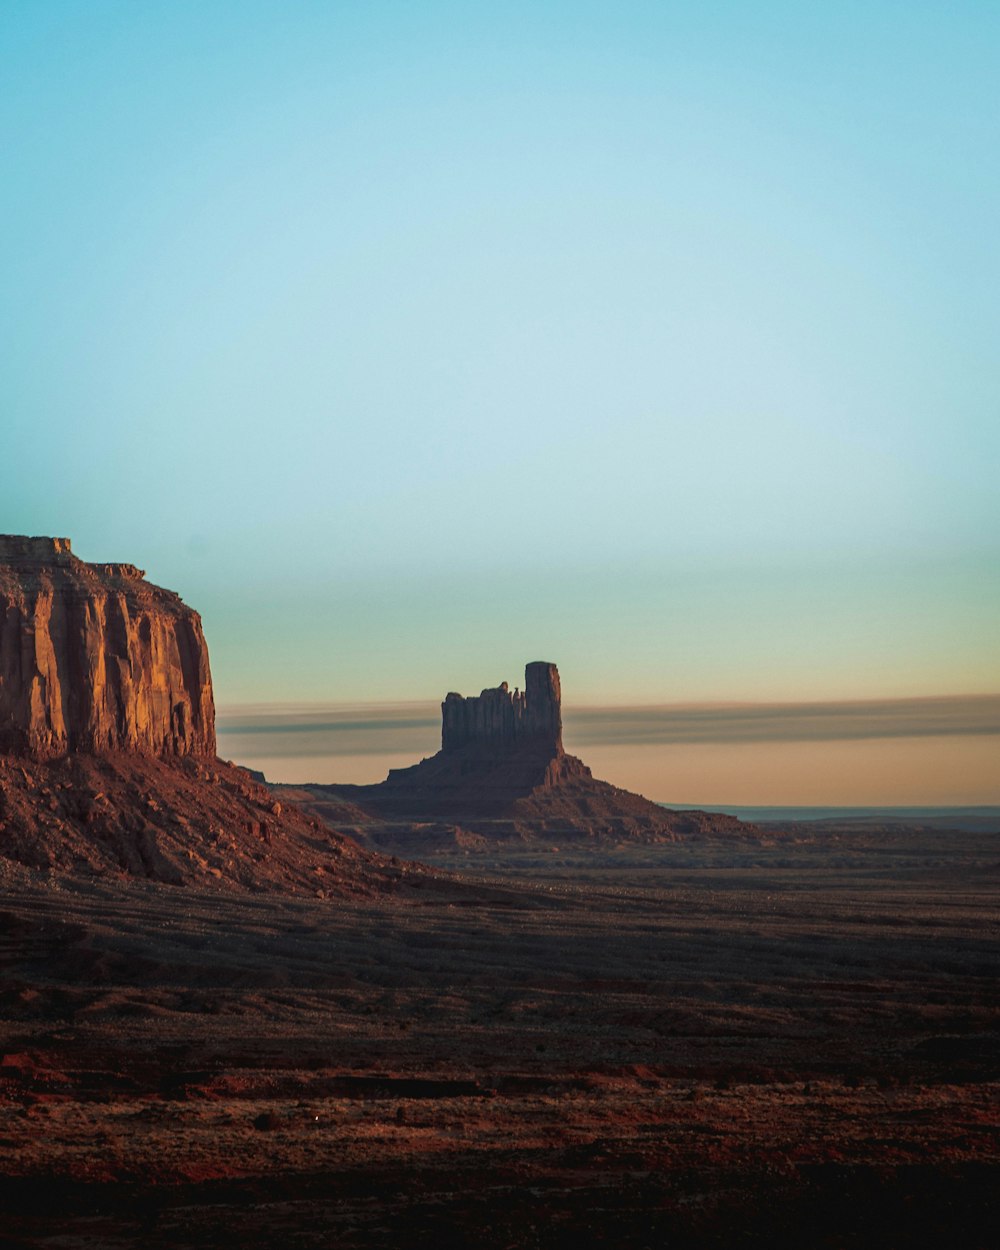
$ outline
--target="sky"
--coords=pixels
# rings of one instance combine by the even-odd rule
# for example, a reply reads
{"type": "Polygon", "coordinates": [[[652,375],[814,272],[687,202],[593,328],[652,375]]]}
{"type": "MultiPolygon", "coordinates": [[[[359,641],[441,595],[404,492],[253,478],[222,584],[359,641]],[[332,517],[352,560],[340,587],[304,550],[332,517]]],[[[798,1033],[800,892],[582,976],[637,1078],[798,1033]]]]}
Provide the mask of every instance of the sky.
{"type": "MultiPolygon", "coordinates": [[[[69,536],[83,559],[134,561],[202,612],[220,708],[421,704],[517,678],[532,658],[559,663],[570,728],[572,708],[823,704],[830,738],[801,740],[793,716],[780,739],[581,742],[611,778],[661,798],[738,802],[817,801],[1000,801],[999,739],[986,733],[910,733],[905,708],[880,737],[844,738],[836,707],[1000,692],[1000,363],[1000,7],[991,3],[546,3],[72,2],[41,0],[0,10],[0,343],[0,530],[69,536]]],[[[349,780],[375,779],[394,755],[389,737],[379,751],[342,755],[349,780]]]]}

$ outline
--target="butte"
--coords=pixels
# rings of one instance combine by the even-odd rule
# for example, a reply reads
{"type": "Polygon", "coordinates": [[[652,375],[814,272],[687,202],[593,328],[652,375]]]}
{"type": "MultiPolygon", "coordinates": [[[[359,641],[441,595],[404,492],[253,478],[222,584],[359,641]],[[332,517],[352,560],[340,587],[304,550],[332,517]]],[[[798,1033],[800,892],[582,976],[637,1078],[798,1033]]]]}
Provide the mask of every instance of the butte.
{"type": "Polygon", "coordinates": [[[352,833],[372,846],[396,849],[414,855],[452,843],[482,848],[491,844],[543,840],[601,845],[671,842],[692,835],[746,833],[749,827],[733,817],[716,813],[671,810],[593,776],[589,767],[563,749],[561,687],[556,664],[537,660],[526,665],[524,690],[510,691],[507,681],[469,697],[449,692],[442,704],[441,750],[413,766],[390,771],[385,781],[372,785],[319,785],[276,787],[295,801],[335,827],[351,826],[352,833]]]}

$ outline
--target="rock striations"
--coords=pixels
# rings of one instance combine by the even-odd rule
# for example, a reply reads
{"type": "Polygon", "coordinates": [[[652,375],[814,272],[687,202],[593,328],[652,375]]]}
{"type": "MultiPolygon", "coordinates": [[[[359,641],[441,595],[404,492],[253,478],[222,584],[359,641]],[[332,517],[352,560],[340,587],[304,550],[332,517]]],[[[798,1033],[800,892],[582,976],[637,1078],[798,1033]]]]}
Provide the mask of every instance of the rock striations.
{"type": "Polygon", "coordinates": [[[434,756],[408,768],[391,771],[382,786],[364,788],[380,809],[404,812],[415,810],[427,815],[465,821],[470,817],[510,817],[512,802],[521,801],[522,814],[528,815],[523,802],[575,782],[594,783],[589,768],[565,752],[562,741],[561,690],[557,665],[536,660],[525,667],[525,690],[511,693],[506,682],[470,697],[449,693],[442,705],[442,749],[434,756]]]}
{"type": "Polygon", "coordinates": [[[287,793],[317,815],[341,828],[353,823],[353,833],[371,845],[389,847],[417,855],[453,838],[467,845],[506,839],[584,839],[602,842],[669,841],[694,833],[734,832],[747,829],[734,818],[719,814],[670,811],[640,796],[594,778],[589,768],[563,748],[560,679],[555,664],[534,661],[526,666],[524,691],[511,692],[506,682],[468,698],[450,692],[442,704],[442,750],[410,768],[393,770],[380,785],[289,787],[287,793]],[[355,821],[358,810],[368,813],[369,823],[355,821]]]}
{"type": "Polygon", "coordinates": [[[69,539],[0,536],[0,751],[52,758],[73,751],[100,753],[126,751],[155,756],[215,756],[215,715],[208,653],[199,616],[173,593],[145,582],[143,571],[130,564],[89,564],[72,555],[69,539]]]}
{"type": "Polygon", "coordinates": [[[558,671],[554,663],[534,662],[527,665],[525,671],[525,691],[511,693],[506,681],[496,688],[483,690],[479,696],[464,697],[454,692],[448,694],[442,706],[442,750],[450,753],[468,747],[483,748],[489,753],[502,753],[520,746],[529,746],[542,752],[557,754],[562,751],[561,693],[558,671]]]}
{"type": "Polygon", "coordinates": [[[2,536],[0,540],[0,884],[55,872],[114,879],[138,877],[173,884],[328,895],[365,894],[393,888],[398,871],[274,796],[245,770],[216,759],[215,715],[208,654],[199,616],[175,594],[145,582],[143,572],[129,563],[91,564],[74,557],[67,539],[2,536]]]}

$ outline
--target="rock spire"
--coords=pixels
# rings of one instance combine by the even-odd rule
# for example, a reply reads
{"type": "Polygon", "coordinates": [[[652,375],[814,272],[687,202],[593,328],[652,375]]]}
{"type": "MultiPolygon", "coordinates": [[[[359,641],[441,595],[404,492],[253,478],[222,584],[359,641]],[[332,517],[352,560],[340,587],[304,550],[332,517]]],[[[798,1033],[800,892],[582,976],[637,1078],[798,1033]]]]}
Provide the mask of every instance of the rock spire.
{"type": "Polygon", "coordinates": [[[561,690],[556,664],[535,660],[525,666],[525,690],[512,692],[505,681],[498,687],[483,690],[479,696],[464,697],[454,692],[448,694],[442,705],[442,751],[449,752],[477,746],[490,751],[503,751],[529,745],[554,754],[562,754],[561,690]]]}

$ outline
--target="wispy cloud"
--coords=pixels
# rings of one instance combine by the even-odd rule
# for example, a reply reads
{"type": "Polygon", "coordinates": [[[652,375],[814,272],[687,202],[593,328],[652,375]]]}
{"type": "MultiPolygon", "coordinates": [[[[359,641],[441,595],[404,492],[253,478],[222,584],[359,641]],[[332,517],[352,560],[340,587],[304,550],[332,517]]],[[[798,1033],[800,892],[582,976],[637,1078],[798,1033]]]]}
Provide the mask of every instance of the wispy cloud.
{"type": "Polygon", "coordinates": [[[228,707],[219,710],[217,724],[221,752],[234,758],[319,756],[328,755],[344,756],[410,754],[417,756],[431,754],[440,747],[440,705],[420,703],[369,703],[365,704],[259,704],[228,707]]]}
{"type": "MultiPolygon", "coordinates": [[[[568,708],[564,710],[566,744],[571,751],[600,746],[822,741],[1000,734],[1000,694],[897,699],[787,703],[652,705],[568,708]]],[[[440,709],[436,703],[364,704],[258,704],[221,708],[218,720],[220,750],[235,759],[316,756],[409,755],[416,759],[432,753],[439,747],[440,709]]]]}
{"type": "Polygon", "coordinates": [[[884,700],[790,703],[718,704],[584,708],[567,717],[567,729],[578,743],[604,745],[664,743],[716,743],[856,740],[870,738],[911,737],[1000,733],[1000,695],[950,696],[884,700]]]}

